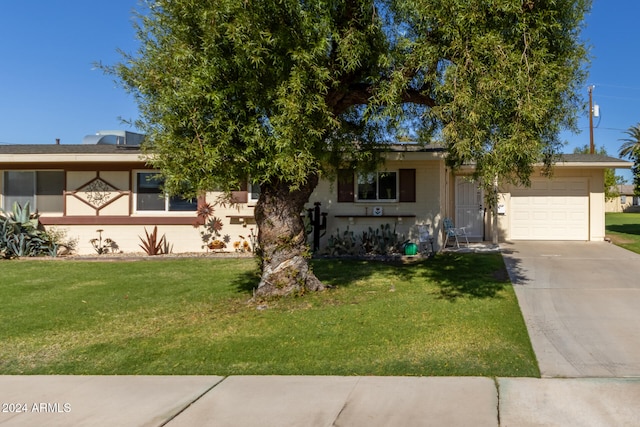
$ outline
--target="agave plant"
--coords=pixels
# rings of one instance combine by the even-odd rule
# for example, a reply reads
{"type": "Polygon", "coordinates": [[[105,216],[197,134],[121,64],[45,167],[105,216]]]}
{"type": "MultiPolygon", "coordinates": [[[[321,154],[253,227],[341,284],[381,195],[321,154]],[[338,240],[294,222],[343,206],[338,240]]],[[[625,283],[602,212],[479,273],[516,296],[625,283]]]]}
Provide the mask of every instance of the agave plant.
{"type": "Polygon", "coordinates": [[[22,227],[26,229],[37,229],[39,225],[38,219],[39,215],[37,212],[31,213],[30,206],[29,202],[26,202],[23,208],[19,203],[13,203],[13,208],[11,214],[11,219],[22,227]]]}
{"type": "Polygon", "coordinates": [[[46,233],[40,226],[37,212],[32,213],[30,208],[29,201],[23,206],[15,202],[10,212],[0,211],[0,257],[7,258],[57,254],[57,248],[46,233]]]}
{"type": "Polygon", "coordinates": [[[158,241],[158,233],[157,226],[154,226],[154,230],[150,233],[144,228],[146,236],[146,240],[139,236],[139,239],[143,242],[139,246],[150,256],[163,254],[168,248],[168,244],[166,240],[166,236],[164,234],[158,241]]]}

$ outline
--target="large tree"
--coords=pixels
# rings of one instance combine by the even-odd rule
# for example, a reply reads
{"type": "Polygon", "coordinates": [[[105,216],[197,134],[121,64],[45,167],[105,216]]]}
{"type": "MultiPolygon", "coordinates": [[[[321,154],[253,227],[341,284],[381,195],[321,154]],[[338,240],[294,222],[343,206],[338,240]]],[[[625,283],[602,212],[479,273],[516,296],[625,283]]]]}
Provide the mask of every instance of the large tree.
{"type": "Polygon", "coordinates": [[[168,191],[196,193],[215,188],[233,192],[247,176],[262,189],[255,211],[262,259],[262,276],[256,292],[262,296],[323,288],[307,264],[305,233],[300,214],[321,177],[331,177],[338,168],[374,168],[382,144],[400,136],[425,141],[435,138],[447,148],[450,167],[474,162],[479,180],[492,186],[496,179],[528,184],[533,164],[543,159],[550,164],[559,144],[557,136],[561,128],[575,126],[575,113],[581,100],[576,97],[584,76],[585,49],[579,38],[582,19],[591,1],[587,0],[151,0],[138,15],[139,52],[124,55],[124,59],[109,70],[137,97],[141,114],[140,125],[147,133],[154,164],[163,172],[168,191]]]}

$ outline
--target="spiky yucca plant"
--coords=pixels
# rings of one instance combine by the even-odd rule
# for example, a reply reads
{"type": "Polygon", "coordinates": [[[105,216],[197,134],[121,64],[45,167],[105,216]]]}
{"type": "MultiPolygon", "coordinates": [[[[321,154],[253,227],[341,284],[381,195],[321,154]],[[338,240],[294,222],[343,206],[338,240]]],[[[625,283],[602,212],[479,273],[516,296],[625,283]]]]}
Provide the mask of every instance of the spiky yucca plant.
{"type": "Polygon", "coordinates": [[[139,245],[148,255],[152,256],[159,255],[163,254],[168,247],[168,244],[166,240],[166,236],[164,234],[158,240],[158,233],[157,226],[154,226],[154,230],[150,233],[144,228],[146,236],[146,240],[139,236],[140,241],[143,243],[139,245]]]}

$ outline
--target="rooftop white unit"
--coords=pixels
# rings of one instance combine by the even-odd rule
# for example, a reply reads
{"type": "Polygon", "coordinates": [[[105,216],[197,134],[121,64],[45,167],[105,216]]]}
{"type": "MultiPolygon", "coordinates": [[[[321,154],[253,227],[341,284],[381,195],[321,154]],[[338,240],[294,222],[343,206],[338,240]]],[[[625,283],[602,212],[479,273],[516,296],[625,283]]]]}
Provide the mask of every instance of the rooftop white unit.
{"type": "Polygon", "coordinates": [[[145,136],[146,135],[133,132],[118,130],[102,130],[93,135],[88,135],[83,138],[82,145],[117,145],[136,146],[140,146],[144,140],[145,136]]]}

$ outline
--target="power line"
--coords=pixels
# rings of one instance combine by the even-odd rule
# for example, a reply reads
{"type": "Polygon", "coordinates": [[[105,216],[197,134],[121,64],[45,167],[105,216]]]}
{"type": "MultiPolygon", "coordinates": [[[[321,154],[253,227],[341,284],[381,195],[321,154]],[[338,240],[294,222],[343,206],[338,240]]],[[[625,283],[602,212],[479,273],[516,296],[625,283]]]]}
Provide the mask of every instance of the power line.
{"type": "MultiPolygon", "coordinates": [[[[626,129],[612,128],[602,127],[594,127],[594,130],[601,130],[620,131],[625,131],[629,129],[626,129]]],[[[588,129],[588,127],[579,127],[580,130],[584,130],[588,129]]]]}
{"type": "Polygon", "coordinates": [[[597,97],[600,98],[616,99],[620,100],[639,101],[640,101],[640,98],[636,98],[620,97],[606,95],[602,95],[598,94],[597,97]]]}
{"type": "Polygon", "coordinates": [[[639,90],[640,92],[640,87],[626,86],[615,85],[603,84],[594,84],[595,87],[605,87],[622,89],[629,90],[639,90]]]}
{"type": "Polygon", "coordinates": [[[622,131],[627,131],[628,129],[611,128],[607,128],[603,127],[604,128],[599,128],[603,130],[622,131]]]}

